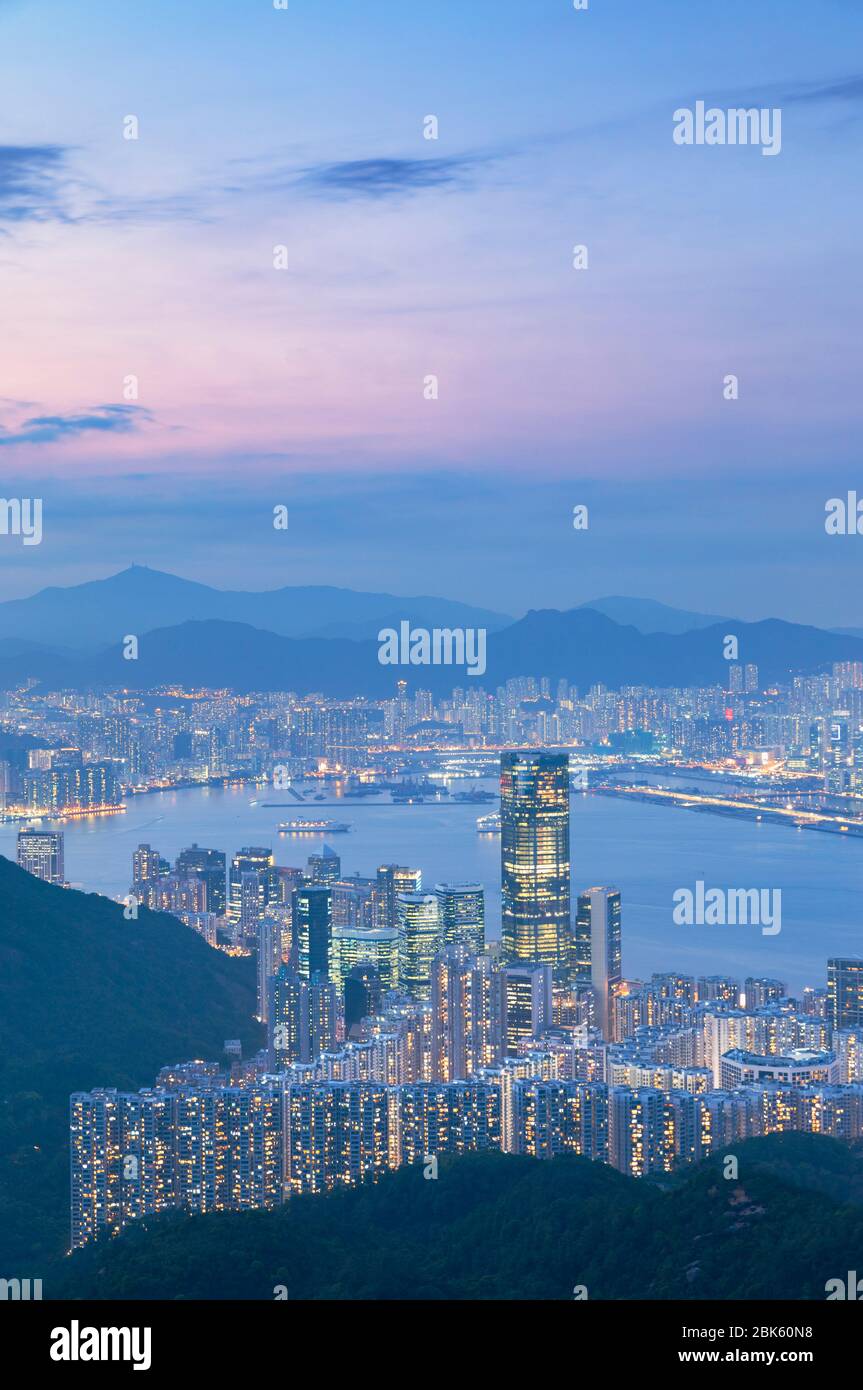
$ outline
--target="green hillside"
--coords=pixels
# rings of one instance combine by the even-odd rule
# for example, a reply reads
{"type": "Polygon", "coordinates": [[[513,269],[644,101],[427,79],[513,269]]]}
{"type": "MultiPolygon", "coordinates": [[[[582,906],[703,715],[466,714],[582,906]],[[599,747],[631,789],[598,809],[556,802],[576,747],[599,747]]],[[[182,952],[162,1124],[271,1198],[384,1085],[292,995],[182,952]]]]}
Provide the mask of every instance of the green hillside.
{"type": "Polygon", "coordinates": [[[214,951],[175,918],[142,910],[137,920],[126,921],[122,908],[105,898],[46,885],[0,856],[0,1272],[26,1269],[66,1248],[68,1232],[68,1098],[71,1091],[103,1085],[133,1089],[151,1084],[160,1066],[193,1057],[220,1058],[226,1037],[240,1037],[247,1052],[262,1046],[262,1031],[254,1020],[255,986],[252,961],[232,959],[214,951]]]}
{"type": "Polygon", "coordinates": [[[824,1299],[826,1281],[863,1266],[863,1151],[815,1135],[778,1135],[737,1146],[739,1180],[725,1181],[719,1159],[670,1182],[638,1181],[586,1160],[562,1157],[550,1163],[492,1153],[441,1161],[438,1180],[424,1180],[422,1167],[404,1169],[364,1188],[297,1199],[275,1212],[150,1219],[117,1239],[75,1254],[49,1281],[48,1297],[187,1299],[273,1299],[275,1286],[285,1285],[290,1299],[413,1300],[571,1299],[576,1285],[586,1285],[590,1299],[824,1299]]]}

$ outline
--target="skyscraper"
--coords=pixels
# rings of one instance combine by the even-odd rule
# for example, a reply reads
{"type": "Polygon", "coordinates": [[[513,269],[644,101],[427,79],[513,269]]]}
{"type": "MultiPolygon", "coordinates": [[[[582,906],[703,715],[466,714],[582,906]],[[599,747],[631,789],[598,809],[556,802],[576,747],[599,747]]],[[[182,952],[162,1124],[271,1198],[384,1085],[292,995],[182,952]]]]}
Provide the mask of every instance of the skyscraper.
{"type": "Polygon", "coordinates": [[[430,996],[432,962],[440,947],[441,937],[437,897],[418,893],[409,893],[397,897],[397,908],[399,939],[399,985],[417,999],[428,1000],[430,996]]]}
{"type": "Polygon", "coordinates": [[[298,972],[301,978],[308,981],[316,974],[329,979],[332,965],[332,889],[322,885],[307,885],[296,890],[293,897],[293,930],[297,950],[298,972]]]}
{"type": "Polygon", "coordinates": [[[329,846],[324,843],[321,854],[310,855],[308,859],[308,875],[314,883],[325,884],[331,884],[337,882],[341,876],[341,860],[339,855],[329,846]]]}
{"type": "Polygon", "coordinates": [[[344,1019],[346,1036],[350,1037],[353,1030],[357,1029],[363,1018],[378,1012],[381,998],[381,982],[376,967],[368,962],[353,966],[344,981],[344,1019]]]}
{"type": "Polygon", "coordinates": [[[606,1041],[611,1041],[611,999],[614,988],[622,979],[621,922],[621,900],[619,890],[613,887],[594,887],[579,895],[575,930],[575,971],[577,982],[590,984],[593,988],[596,1002],[596,1020],[606,1041]]]}
{"type": "Polygon", "coordinates": [[[828,991],[828,1016],[833,1028],[854,1028],[863,1025],[863,958],[829,958],[828,963],[827,987],[828,991]]]}
{"type": "Polygon", "coordinates": [[[489,957],[473,957],[462,942],[445,947],[432,962],[431,991],[432,1017],[432,1079],[447,1082],[469,1078],[481,1068],[492,1066],[497,1059],[498,1045],[495,1037],[496,1003],[494,996],[494,977],[489,957]]]}
{"type": "Polygon", "coordinates": [[[543,752],[504,752],[501,756],[502,954],[505,961],[539,962],[561,971],[568,967],[571,946],[570,911],[569,800],[568,755],[543,752]]]}
{"type": "Polygon", "coordinates": [[[269,900],[271,881],[274,874],[274,857],[271,849],[263,847],[243,847],[231,860],[230,889],[227,914],[230,921],[241,926],[244,939],[254,939],[257,918],[262,915],[269,900]],[[254,882],[249,879],[250,874],[255,876],[254,882]],[[254,901],[257,897],[257,909],[254,901]]]}
{"type": "Polygon", "coordinates": [[[65,882],[64,867],[64,838],[62,832],[43,831],[35,828],[26,828],[18,832],[17,841],[17,863],[22,869],[47,882],[60,886],[65,882]]]}
{"type": "Polygon", "coordinates": [[[378,902],[376,926],[392,928],[398,926],[396,902],[399,895],[413,893],[420,893],[422,889],[422,870],[392,864],[380,866],[377,871],[378,902]]]}
{"type": "Polygon", "coordinates": [[[499,996],[496,1012],[500,1034],[500,1048],[506,1056],[517,1056],[520,1042],[533,1038],[553,1024],[552,970],[549,965],[526,965],[507,967],[497,973],[499,996]]]}
{"type": "Polygon", "coordinates": [[[224,915],[226,907],[226,857],[224,853],[213,849],[200,848],[196,843],[181,851],[176,862],[176,870],[178,874],[187,875],[195,871],[206,883],[207,911],[220,916],[224,915]]]}
{"type": "Polygon", "coordinates": [[[434,890],[437,898],[443,943],[448,944],[464,943],[471,954],[480,955],[485,947],[484,888],[478,884],[439,883],[434,890]]]}

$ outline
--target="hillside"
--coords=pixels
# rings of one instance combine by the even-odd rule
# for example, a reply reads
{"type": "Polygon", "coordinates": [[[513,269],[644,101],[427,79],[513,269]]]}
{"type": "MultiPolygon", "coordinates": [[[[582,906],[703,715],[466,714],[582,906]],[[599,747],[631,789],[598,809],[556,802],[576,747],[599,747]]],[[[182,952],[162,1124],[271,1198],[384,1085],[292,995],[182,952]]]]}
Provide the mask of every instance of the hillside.
{"type": "Polygon", "coordinates": [[[54,1253],[65,1245],[68,1214],[68,1098],[71,1091],[105,1085],[121,1088],[150,1085],[161,1065],[197,1056],[219,1059],[226,1038],[241,1037],[247,1052],[262,1045],[262,1031],[254,1021],[255,987],[251,961],[226,958],[172,917],[142,910],[137,921],[126,921],[121,908],[107,899],[44,884],[0,856],[0,1265],[54,1253]]]}
{"type": "Polygon", "coordinates": [[[682,1177],[660,1183],[630,1179],[606,1167],[569,1157],[547,1163],[493,1153],[441,1160],[438,1181],[425,1181],[421,1166],[398,1171],[365,1188],[297,1199],[276,1212],[149,1220],[117,1240],[74,1254],[51,1278],[48,1297],[188,1299],[272,1299],[275,1285],[286,1285],[290,1299],[386,1300],[571,1299],[575,1285],[586,1285],[590,1299],[824,1299],[826,1281],[858,1267],[863,1246],[863,1151],[817,1135],[776,1135],[735,1146],[741,1179],[725,1182],[718,1158],[682,1177]]]}
{"type": "Polygon", "coordinates": [[[511,677],[547,675],[553,682],[564,676],[582,691],[599,682],[616,689],[629,683],[663,687],[712,685],[727,682],[729,664],[723,657],[724,638],[729,631],[739,639],[739,660],[757,664],[763,683],[788,681],[792,674],[826,671],[835,660],[863,660],[863,640],[773,619],[751,624],[735,621],[679,633],[640,632],[587,607],[570,611],[533,610],[517,622],[487,635],[487,671],[472,677],[459,665],[381,665],[377,639],[283,637],[257,626],[220,620],[192,621],[142,632],[137,660],[125,660],[120,640],[98,654],[56,654],[43,650],[6,657],[0,643],[0,689],[14,686],[33,676],[49,688],[128,688],[146,690],[165,685],[258,691],[291,689],[303,694],[318,691],[336,699],[362,695],[379,699],[392,695],[396,679],[407,677],[411,685],[441,694],[466,683],[491,690],[511,677]]]}

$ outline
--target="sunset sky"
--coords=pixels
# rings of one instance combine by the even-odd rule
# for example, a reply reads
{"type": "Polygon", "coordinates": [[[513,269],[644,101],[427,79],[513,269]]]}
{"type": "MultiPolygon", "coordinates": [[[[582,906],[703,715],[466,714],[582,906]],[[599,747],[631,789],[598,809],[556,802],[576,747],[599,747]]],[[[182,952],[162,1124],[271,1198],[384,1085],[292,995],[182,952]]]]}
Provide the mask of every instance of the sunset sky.
{"type": "Polygon", "coordinates": [[[0,535],[0,599],[97,577],[135,560],[228,588],[323,582],[400,593],[437,592],[517,613],[621,592],[714,612],[862,626],[863,537],[826,537],[824,502],[863,485],[861,450],[860,256],[863,6],[856,0],[594,1],[581,13],[567,0],[291,0],[286,12],[266,0],[0,0],[0,495],[43,497],[44,543],[32,548],[0,535]],[[771,159],[754,147],[679,147],[672,141],[673,111],[696,103],[782,109],[782,154],[771,159]],[[590,530],[572,531],[574,504],[590,505],[590,530]],[[274,504],[290,507],[288,533],[272,531],[274,504]],[[573,244],[588,246],[589,270],[572,269],[573,244]],[[740,400],[723,400],[723,378],[739,376],[740,400]],[[440,399],[424,399],[423,380],[436,374],[440,399]],[[288,270],[273,268],[273,247],[287,246],[288,270]],[[422,137],[426,116],[438,117],[439,139],[422,137]],[[138,140],[123,139],[126,117],[138,118],[138,140]]]}

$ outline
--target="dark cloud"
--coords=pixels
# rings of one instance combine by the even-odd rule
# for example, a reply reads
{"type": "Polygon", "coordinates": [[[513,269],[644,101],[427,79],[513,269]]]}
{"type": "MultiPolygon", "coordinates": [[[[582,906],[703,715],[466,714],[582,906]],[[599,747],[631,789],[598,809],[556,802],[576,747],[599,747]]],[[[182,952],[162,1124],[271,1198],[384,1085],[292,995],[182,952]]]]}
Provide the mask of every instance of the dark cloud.
{"type": "Polygon", "coordinates": [[[0,222],[45,221],[51,219],[65,220],[61,200],[66,150],[58,145],[38,145],[22,146],[0,145],[0,222]]]}
{"type": "Polygon", "coordinates": [[[320,164],[306,169],[297,182],[313,191],[335,198],[387,198],[434,188],[463,185],[479,167],[489,162],[489,156],[468,156],[464,155],[439,158],[377,158],[320,164]]]}
{"type": "Polygon", "coordinates": [[[102,432],[118,434],[130,433],[150,417],[149,412],[139,407],[128,405],[105,405],[92,408],[91,413],[47,416],[35,416],[27,419],[19,429],[7,433],[0,425],[0,447],[23,444],[38,444],[54,442],[89,432],[102,432]]]}

